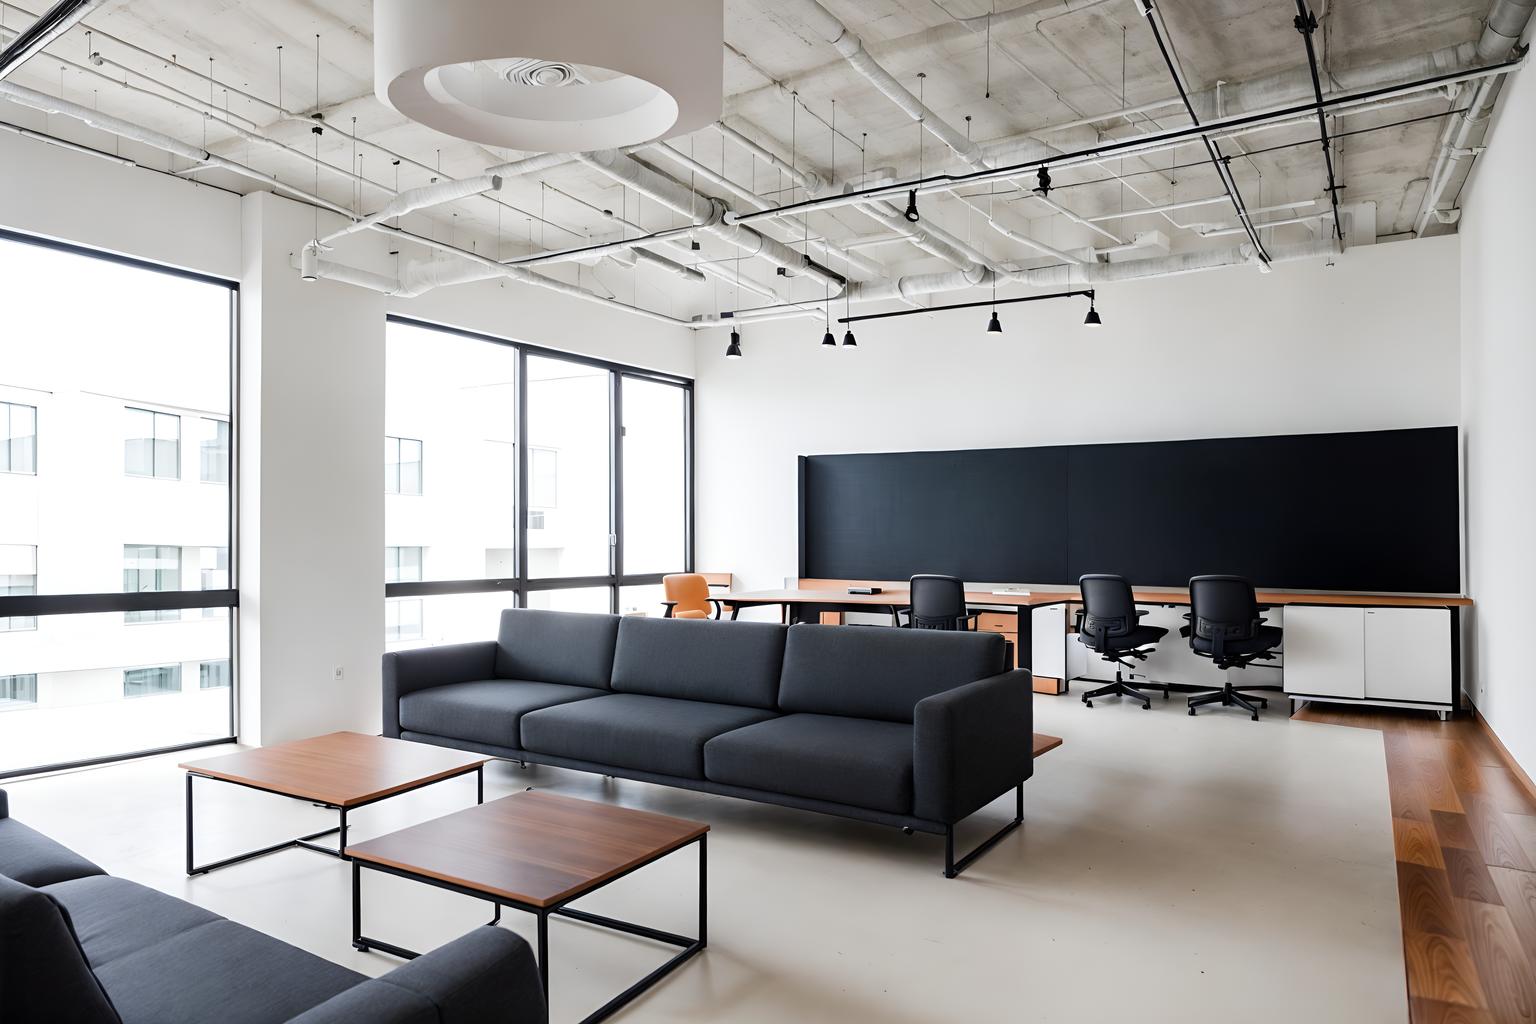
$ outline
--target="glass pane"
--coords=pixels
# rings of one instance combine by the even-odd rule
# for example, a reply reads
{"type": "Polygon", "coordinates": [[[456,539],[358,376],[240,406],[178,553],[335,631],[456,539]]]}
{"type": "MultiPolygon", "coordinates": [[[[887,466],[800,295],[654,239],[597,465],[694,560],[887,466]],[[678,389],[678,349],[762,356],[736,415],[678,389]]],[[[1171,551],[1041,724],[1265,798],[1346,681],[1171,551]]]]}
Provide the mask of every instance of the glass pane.
{"type": "Polygon", "coordinates": [[[0,663],[6,673],[35,676],[33,703],[0,706],[0,772],[115,755],[199,741],[231,736],[231,688],[200,688],[200,664],[231,658],[229,621],[189,618],[177,623],[149,628],[124,623],[122,613],[39,616],[35,631],[0,634],[0,663]]]}
{"type": "Polygon", "coordinates": [[[632,378],[623,378],[624,515],[624,574],[641,574],[683,571],[686,567],[686,391],[680,387],[632,378]]]}
{"type": "Polygon", "coordinates": [[[612,587],[593,587],[529,592],[527,606],[533,608],[563,611],[610,613],[611,609],[610,601],[612,587]]]}
{"type": "Polygon", "coordinates": [[[227,659],[201,663],[199,667],[199,684],[201,689],[209,689],[231,686],[231,662],[227,659]]]}
{"type": "MultiPolygon", "coordinates": [[[[0,544],[0,596],[27,596],[37,593],[36,547],[29,545],[12,545],[0,544]]],[[[0,632],[36,629],[37,616],[0,616],[0,632]]]]}
{"type": "Polygon", "coordinates": [[[464,642],[494,640],[498,634],[501,611],[516,605],[512,593],[490,592],[434,596],[408,599],[387,599],[386,604],[386,651],[464,642]],[[406,614],[418,616],[419,632],[415,637],[392,637],[388,630],[400,620],[391,617],[390,605],[407,600],[415,601],[417,611],[406,614]]]}
{"type": "MultiPolygon", "coordinates": [[[[191,590],[228,586],[229,492],[226,486],[205,486],[201,443],[208,441],[212,475],[230,476],[232,297],[230,287],[0,238],[0,306],[7,320],[0,342],[0,445],[11,472],[0,473],[0,551],[27,549],[32,572],[3,568],[7,591],[25,585],[44,595],[191,590]],[[197,445],[197,460],[181,468],[183,439],[197,445]]],[[[0,771],[105,757],[231,735],[231,687],[199,691],[199,664],[231,658],[228,611],[174,610],[38,616],[0,634],[0,675],[35,675],[36,701],[0,714],[0,771]],[[126,677],[125,671],[168,669],[126,677]]]]}
{"type": "MultiPolygon", "coordinates": [[[[431,329],[391,322],[386,329],[386,471],[385,538],[387,546],[417,549],[416,575],[400,579],[449,580],[515,576],[510,556],[516,545],[516,352],[511,347],[431,329]],[[424,452],[433,451],[432,484],[425,486],[424,452]]],[[[430,604],[424,622],[425,639],[431,636],[430,604]]]]}
{"type": "Polygon", "coordinates": [[[660,618],[665,617],[665,609],[661,602],[664,597],[664,588],[661,584],[651,585],[629,586],[620,588],[620,614],[660,618]]]}
{"type": "Polygon", "coordinates": [[[564,360],[537,356],[528,356],[528,443],[530,450],[530,512],[540,512],[541,529],[529,529],[529,575],[534,578],[605,575],[611,571],[610,459],[611,435],[608,371],[564,360]]]}

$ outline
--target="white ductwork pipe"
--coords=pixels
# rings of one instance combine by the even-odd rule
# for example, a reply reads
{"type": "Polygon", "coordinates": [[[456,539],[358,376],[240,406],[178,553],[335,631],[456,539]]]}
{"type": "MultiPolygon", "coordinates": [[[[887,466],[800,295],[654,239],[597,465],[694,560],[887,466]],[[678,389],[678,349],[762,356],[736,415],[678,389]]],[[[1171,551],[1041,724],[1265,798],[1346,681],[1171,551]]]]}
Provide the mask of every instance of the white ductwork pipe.
{"type": "MultiPolygon", "coordinates": [[[[1468,97],[1465,112],[1447,123],[1441,137],[1439,150],[1419,212],[1415,228],[1417,235],[1436,233],[1430,229],[1454,230],[1455,217],[1447,223],[1436,216],[1445,204],[1452,210],[1471,171],[1473,163],[1487,136],[1493,111],[1505,80],[1500,76],[1463,86],[1463,94],[1468,97]]],[[[1495,0],[1476,48],[1475,57],[1482,61],[1499,61],[1514,52],[1536,12],[1536,0],[1495,0]]]]}
{"type": "Polygon", "coordinates": [[[632,250],[632,254],[636,261],[645,263],[663,270],[686,281],[701,283],[705,281],[705,275],[699,270],[679,263],[645,249],[638,247],[632,250]]]}
{"type": "Polygon", "coordinates": [[[795,167],[749,137],[721,121],[717,121],[714,126],[719,133],[757,158],[762,160],[775,170],[788,176],[793,181],[805,189],[809,195],[817,195],[829,190],[831,183],[811,171],[795,167]]]}
{"type": "Polygon", "coordinates": [[[488,174],[474,178],[439,182],[404,191],[396,195],[378,211],[318,240],[322,246],[345,236],[370,228],[375,224],[423,209],[441,205],[500,189],[502,185],[502,177],[488,174]]]}
{"type": "Polygon", "coordinates": [[[723,203],[698,194],[679,182],[616,150],[606,150],[579,155],[580,161],[694,221],[697,228],[741,248],[743,257],[760,256],[776,266],[796,274],[804,273],[841,292],[843,281],[791,248],[754,230],[722,221],[725,208],[723,203]]]}
{"type": "Polygon", "coordinates": [[[516,160],[507,162],[487,168],[485,173],[510,178],[535,174],[576,162],[576,156],[568,153],[543,153],[516,160]]]}

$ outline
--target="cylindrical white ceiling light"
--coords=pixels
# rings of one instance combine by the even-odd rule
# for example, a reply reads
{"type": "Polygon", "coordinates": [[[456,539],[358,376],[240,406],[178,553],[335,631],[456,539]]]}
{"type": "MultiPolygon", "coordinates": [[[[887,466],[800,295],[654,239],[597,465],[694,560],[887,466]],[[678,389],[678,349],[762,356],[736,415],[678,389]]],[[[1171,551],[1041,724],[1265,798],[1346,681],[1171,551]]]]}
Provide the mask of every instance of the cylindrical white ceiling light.
{"type": "Polygon", "coordinates": [[[375,91],[379,99],[408,118],[453,136],[489,145],[534,152],[581,152],[622,147],[689,133],[718,120],[722,109],[723,0],[374,0],[375,91]]]}

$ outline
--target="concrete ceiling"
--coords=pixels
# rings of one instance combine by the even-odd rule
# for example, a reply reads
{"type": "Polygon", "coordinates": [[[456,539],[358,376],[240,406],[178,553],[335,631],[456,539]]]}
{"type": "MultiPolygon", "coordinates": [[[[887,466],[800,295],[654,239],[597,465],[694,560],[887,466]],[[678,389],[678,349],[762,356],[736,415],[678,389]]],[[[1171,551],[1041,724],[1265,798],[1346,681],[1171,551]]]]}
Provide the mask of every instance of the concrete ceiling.
{"type": "MultiPolygon", "coordinates": [[[[226,155],[365,213],[377,209],[394,189],[424,184],[434,175],[465,177],[520,154],[490,151],[403,120],[373,97],[370,4],[361,0],[109,0],[85,20],[93,36],[78,27],[13,75],[11,81],[98,108],[226,155]],[[306,159],[242,139],[195,109],[204,103],[306,155],[316,148],[309,115],[319,109],[332,129],[318,139],[320,159],[338,168],[318,175],[306,159]],[[353,167],[372,184],[359,189],[339,171],[353,167]],[[400,165],[368,142],[405,157],[400,165]]],[[[994,9],[991,0],[823,0],[892,74],[950,123],[984,143],[1176,96],[1172,82],[1136,0],[1100,0],[998,25],[990,38],[974,19],[994,9]]],[[[726,0],[725,121],[796,164],[841,179],[868,167],[894,167],[900,176],[963,165],[848,65],[806,23],[798,4],[779,0],[726,0]]],[[[561,249],[681,224],[680,216],[620,188],[598,172],[572,164],[508,182],[501,192],[409,216],[411,230],[507,257],[539,249],[561,249]]],[[[1439,92],[1396,107],[1335,119],[1338,164],[1343,203],[1374,203],[1379,236],[1410,232],[1436,149],[1449,99],[1439,92]]],[[[1182,0],[1160,8],[1192,90],[1306,66],[1288,0],[1182,0]]],[[[1312,0],[1323,26],[1317,38],[1325,73],[1476,40],[1490,0],[1312,0]]],[[[1198,145],[1059,172],[1052,198],[1083,217],[1222,194],[1218,177],[1198,145]]],[[[1228,145],[1234,176],[1252,209],[1307,199],[1326,209],[1324,166],[1314,124],[1268,130],[1228,145]]],[[[604,264],[583,270],[584,285],[679,315],[737,303],[728,284],[689,284],[657,270],[604,264]]],[[[1003,224],[1059,248],[1114,244],[1010,186],[978,190],[1003,224]]],[[[805,198],[777,173],[709,128],[670,145],[771,200],[805,198]]],[[[1038,266],[1051,261],[988,230],[982,216],[950,196],[924,200],[923,215],[1010,266],[1038,266]]],[[[777,227],[782,238],[822,235],[843,242],[885,230],[845,207],[777,227]]],[[[1165,107],[1147,115],[1103,118],[1094,123],[1102,137],[1187,125],[1180,108],[1165,107]]],[[[1169,234],[1176,252],[1213,243],[1151,215],[1103,223],[1118,238],[1152,228],[1169,234]]],[[[895,274],[941,266],[909,243],[863,249],[895,274]]],[[[1179,224],[1237,225],[1230,205],[1210,205],[1172,215],[1179,224]]],[[[747,262],[742,272],[804,299],[820,294],[811,281],[773,282],[770,268],[747,262]]],[[[43,8],[40,0],[0,5],[0,26],[18,30],[43,8]]],[[[254,185],[221,171],[205,169],[194,176],[242,192],[254,185]]],[[[1267,241],[1313,238],[1314,224],[1272,228],[1267,241]]],[[[37,128],[36,113],[0,103],[0,119],[37,128]]],[[[695,258],[734,262],[732,247],[708,240],[695,258]]],[[[642,158],[687,182],[688,173],[658,154],[642,158]]],[[[141,163],[184,172],[186,162],[150,154],[141,163]]]]}

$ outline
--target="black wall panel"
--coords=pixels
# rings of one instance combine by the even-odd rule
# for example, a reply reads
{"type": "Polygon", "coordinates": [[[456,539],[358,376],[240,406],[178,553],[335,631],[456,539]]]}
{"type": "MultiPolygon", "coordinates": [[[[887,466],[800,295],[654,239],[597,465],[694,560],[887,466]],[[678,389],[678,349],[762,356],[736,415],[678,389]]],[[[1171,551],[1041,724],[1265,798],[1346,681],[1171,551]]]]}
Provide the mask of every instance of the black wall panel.
{"type": "Polygon", "coordinates": [[[1456,427],[1405,430],[1057,447],[808,457],[802,475],[802,574],[807,577],[901,579],[917,572],[944,572],[975,581],[1067,583],[1088,572],[1116,572],[1143,586],[1181,586],[1198,573],[1237,573],[1266,588],[1449,593],[1460,592],[1459,443],[1456,427]]]}
{"type": "Polygon", "coordinates": [[[942,573],[972,580],[1057,580],[1067,573],[1067,449],[1060,447],[824,456],[805,459],[802,480],[802,554],[806,577],[860,579],[905,579],[916,573],[942,573]]]}

